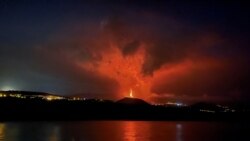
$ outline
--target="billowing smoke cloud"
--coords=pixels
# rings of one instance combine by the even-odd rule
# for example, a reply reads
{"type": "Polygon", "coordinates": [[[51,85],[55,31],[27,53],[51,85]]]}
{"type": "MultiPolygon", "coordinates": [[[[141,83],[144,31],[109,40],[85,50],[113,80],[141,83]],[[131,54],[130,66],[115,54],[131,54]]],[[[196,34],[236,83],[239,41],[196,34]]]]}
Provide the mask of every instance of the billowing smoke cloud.
{"type": "Polygon", "coordinates": [[[241,95],[245,95],[248,90],[246,82],[249,78],[247,76],[245,64],[241,63],[244,59],[234,61],[234,56],[230,56],[226,52],[220,51],[228,48],[232,48],[219,33],[208,31],[206,29],[196,28],[190,25],[186,26],[175,20],[170,18],[162,21],[165,17],[153,14],[140,16],[140,21],[151,21],[149,25],[135,21],[128,21],[131,15],[119,15],[100,20],[100,24],[86,23],[80,26],[80,32],[72,37],[68,36],[55,40],[38,51],[45,56],[41,61],[48,60],[44,68],[54,75],[66,79],[65,83],[69,88],[71,92],[94,93],[102,97],[121,97],[120,93],[124,93],[131,88],[135,89],[139,97],[156,100],[161,99],[176,100],[180,99],[184,101],[212,100],[216,101],[225,100],[241,99],[241,95]],[[162,28],[165,32],[161,32],[162,28]],[[151,25],[158,25],[156,27],[151,25]]]}
{"type": "MultiPolygon", "coordinates": [[[[51,91],[67,94],[81,94],[89,97],[120,98],[127,95],[130,89],[134,90],[135,96],[149,100],[165,101],[170,100],[192,101],[209,100],[217,101],[236,100],[249,100],[249,65],[249,42],[247,36],[243,37],[236,32],[232,32],[227,29],[242,29],[235,26],[237,20],[230,22],[225,17],[225,13],[214,21],[204,18],[210,14],[202,13],[202,18],[191,10],[188,17],[181,11],[185,9],[172,8],[162,1],[151,6],[137,4],[131,5],[124,0],[124,5],[110,3],[100,6],[97,1],[93,3],[89,2],[84,7],[79,1],[79,8],[69,4],[54,8],[58,11],[69,11],[68,16],[63,12],[56,13],[50,17],[52,11],[44,18],[37,21],[28,21],[36,18],[22,17],[25,21],[22,26],[13,26],[19,33],[2,35],[6,41],[1,41],[0,56],[0,64],[5,67],[0,70],[1,82],[12,79],[25,85],[26,89],[51,91]],[[25,46],[23,51],[15,46],[25,46]],[[18,41],[11,39],[13,35],[18,41]],[[181,13],[174,11],[178,9],[181,13]],[[45,25],[41,29],[40,25],[45,25]],[[23,33],[22,38],[19,34],[23,33]]],[[[5,33],[9,33],[8,28],[1,28],[5,33]]],[[[15,16],[18,12],[10,14],[15,16]]],[[[32,12],[27,10],[25,14],[32,12]]],[[[185,8],[188,5],[181,5],[185,8]]]]}
{"type": "Polygon", "coordinates": [[[157,28],[144,25],[144,30],[137,29],[144,32],[134,33],[135,28],[141,24],[128,27],[132,25],[130,23],[126,28],[126,23],[114,22],[115,24],[110,23],[110,26],[116,27],[110,29],[111,33],[115,36],[118,43],[123,43],[128,40],[133,42],[120,45],[119,46],[123,55],[134,54],[139,47],[139,40],[146,52],[144,57],[144,61],[141,65],[141,74],[145,77],[150,76],[152,83],[151,88],[152,98],[156,97],[164,99],[166,95],[171,95],[171,98],[167,97],[168,100],[176,100],[180,99],[186,101],[196,101],[200,100],[215,101],[240,100],[244,97],[247,97],[248,87],[247,81],[249,78],[246,70],[248,70],[247,64],[245,58],[241,59],[237,59],[239,54],[233,55],[228,52],[238,51],[235,48],[236,44],[229,45],[231,41],[222,36],[218,31],[211,31],[201,28],[196,28],[192,26],[187,26],[183,25],[172,19],[167,20],[161,24],[157,24],[164,17],[151,17],[144,16],[143,18],[148,20],[153,18],[154,24],[159,26],[157,28]],[[166,32],[154,32],[165,28],[166,32]],[[175,21],[172,25],[171,21],[175,21]],[[126,33],[122,31],[126,29],[126,33]],[[124,36],[127,34],[132,36],[124,36]]]}
{"type": "Polygon", "coordinates": [[[133,41],[124,46],[122,50],[123,55],[125,56],[133,54],[137,51],[140,45],[140,42],[136,40],[134,41],[133,41]]]}
{"type": "MultiPolygon", "coordinates": [[[[86,70],[80,65],[83,63],[89,62],[94,65],[98,66],[98,62],[102,60],[102,57],[101,53],[105,52],[105,42],[102,42],[102,39],[97,39],[98,33],[97,32],[94,40],[92,36],[84,37],[84,33],[80,33],[79,35],[73,37],[67,36],[57,37],[59,38],[52,41],[37,47],[36,51],[38,55],[38,59],[40,63],[39,67],[40,71],[45,72],[53,76],[61,78],[64,82],[63,86],[68,94],[76,94],[85,96],[90,97],[107,98],[112,99],[117,97],[117,90],[119,89],[119,85],[117,81],[109,77],[96,72],[86,70]],[[99,41],[98,44],[94,42],[99,41]]],[[[82,32],[87,32],[83,27],[82,32]]],[[[96,32],[95,29],[90,32],[96,32]]]]}
{"type": "Polygon", "coordinates": [[[155,82],[152,88],[153,92],[160,95],[175,94],[174,96],[168,99],[176,100],[181,99],[187,101],[197,100],[212,101],[222,101],[229,100],[227,101],[239,100],[243,97],[248,97],[249,86],[247,81],[249,77],[245,71],[241,71],[240,69],[248,69],[243,62],[236,61],[238,62],[230,61],[230,62],[219,60],[210,59],[201,60],[191,61],[189,60],[175,65],[171,67],[176,70],[163,71],[156,77],[155,82]]]}

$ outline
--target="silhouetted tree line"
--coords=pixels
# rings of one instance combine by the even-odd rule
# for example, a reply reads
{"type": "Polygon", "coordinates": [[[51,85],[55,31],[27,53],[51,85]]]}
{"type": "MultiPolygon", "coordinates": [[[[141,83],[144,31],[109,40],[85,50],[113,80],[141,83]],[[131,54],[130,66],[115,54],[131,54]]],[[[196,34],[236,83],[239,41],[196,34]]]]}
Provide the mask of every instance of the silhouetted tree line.
{"type": "Polygon", "coordinates": [[[94,99],[80,100],[69,100],[65,99],[61,100],[55,100],[49,101],[39,98],[28,98],[22,99],[9,97],[0,98],[0,120],[42,120],[218,120],[222,121],[235,120],[246,120],[250,119],[248,112],[227,112],[229,113],[222,112],[220,108],[213,106],[198,104],[190,106],[181,107],[175,106],[168,107],[164,106],[159,106],[151,105],[145,102],[140,101],[127,98],[129,99],[122,101],[122,100],[115,102],[108,100],[98,100],[94,99]],[[199,111],[203,108],[212,110],[215,112],[203,112],[199,111]]]}

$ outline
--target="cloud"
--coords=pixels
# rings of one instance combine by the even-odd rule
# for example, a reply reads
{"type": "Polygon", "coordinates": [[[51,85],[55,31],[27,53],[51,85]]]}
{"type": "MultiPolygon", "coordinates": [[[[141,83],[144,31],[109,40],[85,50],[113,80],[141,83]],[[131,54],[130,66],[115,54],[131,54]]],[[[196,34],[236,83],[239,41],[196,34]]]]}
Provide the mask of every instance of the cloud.
{"type": "Polygon", "coordinates": [[[244,61],[240,60],[236,61],[228,60],[217,60],[209,58],[208,59],[196,60],[190,60],[184,61],[180,63],[169,66],[169,68],[162,71],[159,71],[154,81],[152,88],[152,92],[156,94],[164,96],[166,94],[173,94],[176,96],[171,99],[180,99],[188,101],[196,101],[200,100],[213,101],[233,101],[242,100],[242,97],[248,97],[249,85],[247,81],[249,77],[246,71],[250,69],[246,65],[244,61]]]}
{"type": "Polygon", "coordinates": [[[65,82],[65,87],[69,87],[68,91],[72,92],[95,93],[104,97],[122,97],[131,87],[141,98],[162,99],[180,99],[185,101],[212,100],[229,100],[240,99],[247,96],[248,90],[246,80],[248,80],[247,73],[242,70],[247,69],[244,59],[234,60],[239,55],[231,56],[229,52],[236,50],[233,45],[229,45],[227,40],[215,31],[211,31],[201,28],[196,28],[192,25],[186,25],[176,20],[151,13],[141,14],[141,21],[151,21],[148,25],[137,21],[130,21],[131,15],[117,15],[104,19],[98,24],[89,23],[79,24],[78,30],[77,34],[73,32],[67,36],[59,37],[41,48],[40,53],[44,55],[41,62],[49,62],[44,67],[46,71],[54,76],[62,77],[65,82]]]}
{"type": "Polygon", "coordinates": [[[140,42],[135,40],[136,41],[133,41],[125,45],[122,50],[123,55],[125,56],[133,54],[138,50],[140,46],[140,42]]]}
{"type": "Polygon", "coordinates": [[[55,77],[59,78],[63,83],[61,85],[67,94],[77,94],[88,95],[88,97],[111,98],[116,98],[119,85],[117,81],[113,79],[108,76],[103,75],[97,72],[88,70],[82,67],[82,63],[90,63],[94,65],[98,65],[98,63],[102,58],[102,53],[104,53],[109,49],[105,50],[106,43],[101,38],[97,39],[100,32],[96,33],[99,29],[91,30],[92,33],[96,35],[94,40],[92,36],[86,36],[85,31],[91,32],[88,30],[93,26],[88,26],[88,29],[83,28],[79,27],[82,31],[74,34],[74,30],[66,36],[64,34],[63,36],[57,35],[56,38],[52,38],[50,41],[40,45],[36,47],[36,53],[39,64],[37,67],[39,71],[45,73],[51,77],[55,77]]]}
{"type": "MultiPolygon", "coordinates": [[[[19,31],[30,33],[20,38],[22,34],[14,32],[3,32],[3,34],[9,33],[9,36],[3,35],[7,41],[1,41],[0,56],[1,54],[0,63],[3,67],[0,71],[1,80],[3,85],[3,80],[11,80],[23,83],[27,89],[31,89],[58,92],[67,94],[76,93],[88,94],[92,97],[113,98],[120,98],[127,95],[131,87],[137,97],[146,99],[169,100],[197,101],[202,100],[240,100],[249,99],[249,87],[248,83],[249,77],[248,73],[249,71],[249,40],[241,35],[231,33],[231,29],[243,32],[243,28],[238,28],[233,26],[237,21],[229,23],[223,12],[218,16],[223,18],[215,22],[214,15],[210,20],[211,13],[209,9],[204,23],[202,18],[206,12],[206,8],[203,10],[199,8],[203,13],[197,18],[192,10],[188,13],[184,13],[186,4],[181,9],[170,6],[166,9],[164,1],[148,7],[139,2],[135,5],[109,4],[100,6],[96,4],[85,5],[84,9],[81,5],[74,11],[65,16],[65,12],[60,12],[60,8],[56,10],[55,16],[48,11],[50,19],[57,19],[48,21],[52,21],[46,31],[40,32],[44,28],[28,26],[24,23],[19,26],[13,25],[9,27],[26,27],[19,31]],[[32,34],[37,35],[42,35],[31,38],[32,34]],[[182,11],[181,17],[177,11],[182,11]],[[222,22],[223,28],[219,22],[222,22]]],[[[44,23],[46,17],[41,18],[37,17],[37,23],[44,23]]],[[[75,6],[71,5],[73,7],[68,7],[70,11],[75,6]]],[[[32,14],[28,19],[34,19],[32,14]]],[[[14,20],[13,23],[19,23],[14,20]]]]}

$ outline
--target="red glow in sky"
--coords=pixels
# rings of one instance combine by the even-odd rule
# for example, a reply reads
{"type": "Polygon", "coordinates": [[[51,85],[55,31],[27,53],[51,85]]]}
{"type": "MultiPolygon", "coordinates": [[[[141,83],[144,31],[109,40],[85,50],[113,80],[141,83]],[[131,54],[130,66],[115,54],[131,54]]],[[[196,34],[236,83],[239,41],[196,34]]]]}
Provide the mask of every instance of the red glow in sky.
{"type": "Polygon", "coordinates": [[[94,63],[90,62],[88,62],[81,64],[83,68],[93,72],[94,73],[99,73],[101,74],[109,77],[116,80],[119,84],[119,88],[118,97],[123,97],[128,96],[130,89],[133,89],[133,93],[135,97],[146,98],[150,97],[150,92],[152,76],[144,76],[141,72],[141,67],[144,61],[145,55],[145,51],[142,44],[135,54],[130,55],[126,56],[123,56],[121,52],[114,44],[110,44],[111,48],[109,52],[105,52],[105,54],[103,54],[103,59],[98,62],[94,63]]]}
{"type": "Polygon", "coordinates": [[[4,1],[6,5],[1,8],[1,19],[0,63],[2,67],[0,71],[0,88],[7,89],[38,91],[51,92],[66,95],[73,95],[77,94],[91,98],[119,99],[128,95],[132,88],[134,97],[142,98],[146,100],[166,102],[167,101],[250,101],[249,49],[249,8],[244,4],[236,2],[224,4],[220,3],[180,3],[160,1],[144,1],[104,2],[88,1],[67,2],[63,1],[58,5],[53,2],[20,2],[20,5],[9,1],[4,1]]]}

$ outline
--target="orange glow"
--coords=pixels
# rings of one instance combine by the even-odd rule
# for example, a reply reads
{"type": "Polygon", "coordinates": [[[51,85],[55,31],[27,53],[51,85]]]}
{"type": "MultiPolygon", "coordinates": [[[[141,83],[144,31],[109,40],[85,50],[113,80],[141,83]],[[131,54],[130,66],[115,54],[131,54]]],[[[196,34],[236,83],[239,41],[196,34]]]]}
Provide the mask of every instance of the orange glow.
{"type": "Polygon", "coordinates": [[[4,139],[6,132],[5,134],[6,127],[4,123],[1,123],[0,126],[0,138],[1,140],[4,139]]]}
{"type": "MultiPolygon", "coordinates": [[[[166,58],[166,62],[154,60],[154,55],[153,60],[149,61],[147,57],[151,57],[148,49],[153,47],[150,40],[146,41],[140,41],[140,44],[136,51],[129,54],[124,55],[122,52],[124,44],[130,42],[130,39],[120,41],[113,37],[109,37],[101,39],[94,42],[93,46],[96,47],[90,56],[93,56],[94,59],[90,61],[80,61],[75,63],[81,67],[81,68],[94,74],[97,74],[108,78],[114,80],[118,83],[117,94],[114,98],[119,99],[125,97],[134,97],[133,93],[136,93],[136,97],[149,101],[156,94],[161,93],[165,93],[164,89],[164,85],[168,86],[172,90],[171,88],[178,88],[180,84],[176,85],[171,84],[181,79],[190,79],[185,76],[189,76],[192,72],[197,70],[196,67],[198,67],[198,71],[207,65],[211,64],[206,58],[202,58],[196,55],[196,50],[199,50],[195,47],[187,51],[187,57],[179,60],[175,62],[169,62],[166,58]],[[144,65],[146,59],[153,68],[156,63],[156,70],[154,70],[153,75],[147,75],[145,76],[142,72],[142,68],[144,65]],[[164,90],[159,91],[159,83],[162,88],[160,88],[164,90]],[[201,58],[198,62],[197,58],[201,58]],[[130,91],[128,95],[128,90],[130,91]]],[[[206,37],[203,41],[196,46],[200,46],[207,45],[214,40],[206,40],[206,37]]],[[[187,42],[180,42],[177,46],[185,46],[187,42]]],[[[171,91],[171,93],[166,93],[166,94],[170,95],[175,96],[175,91],[171,91]]],[[[165,48],[162,52],[166,52],[165,48]]],[[[165,57],[161,58],[165,60],[165,57]]],[[[187,44],[189,45],[189,41],[187,44]]]]}
{"type": "Polygon", "coordinates": [[[152,130],[150,130],[151,128],[151,124],[148,124],[148,122],[140,121],[124,121],[120,123],[122,124],[121,128],[123,128],[123,141],[147,141],[149,140],[151,136],[152,130]]]}
{"type": "Polygon", "coordinates": [[[136,141],[136,123],[132,121],[131,122],[129,121],[130,122],[125,122],[124,125],[125,130],[124,135],[124,140],[129,141],[136,141]]]}
{"type": "Polygon", "coordinates": [[[130,55],[124,56],[120,50],[116,45],[112,44],[110,46],[110,50],[106,52],[103,52],[102,57],[102,59],[93,63],[94,62],[85,62],[80,64],[80,66],[84,68],[86,70],[90,71],[94,73],[98,73],[113,79],[117,81],[119,84],[119,89],[117,97],[118,98],[126,97],[128,94],[128,89],[133,89],[133,92],[136,92],[138,98],[146,99],[151,96],[150,95],[151,79],[153,78],[150,76],[144,76],[141,72],[141,67],[143,64],[145,56],[145,50],[142,43],[140,47],[134,54],[130,55]]]}

